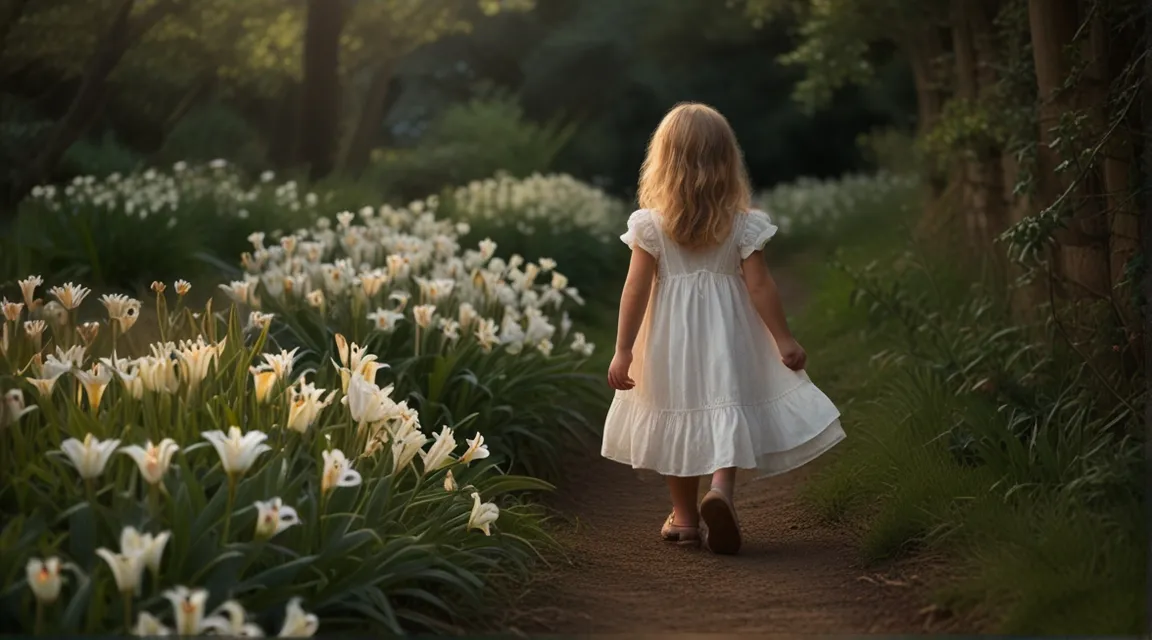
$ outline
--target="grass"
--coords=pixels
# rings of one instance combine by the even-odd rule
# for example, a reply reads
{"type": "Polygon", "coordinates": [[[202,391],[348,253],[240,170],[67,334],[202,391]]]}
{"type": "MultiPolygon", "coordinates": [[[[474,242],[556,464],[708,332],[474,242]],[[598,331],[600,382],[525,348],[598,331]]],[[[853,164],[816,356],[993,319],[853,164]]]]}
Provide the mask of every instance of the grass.
{"type": "MultiPolygon", "coordinates": [[[[958,422],[975,420],[989,434],[1008,422],[999,403],[978,394],[960,392],[941,365],[920,360],[902,349],[891,327],[878,326],[865,307],[849,304],[854,282],[849,275],[827,264],[814,266],[802,274],[813,290],[807,308],[797,322],[796,333],[812,354],[813,376],[841,408],[848,439],[806,488],[803,497],[826,521],[862,529],[861,556],[870,563],[905,557],[923,548],[949,559],[952,578],[931,594],[936,604],[966,614],[986,631],[1009,634],[1135,634],[1146,628],[1146,533],[1141,500],[1135,497],[1102,499],[1073,483],[1047,482],[1042,469],[1018,463],[1014,469],[995,463],[967,464],[957,457],[952,435],[958,422]],[[1034,474],[1037,487],[1028,487],[1020,475],[1034,474]],[[1014,484],[1023,488],[1016,493],[1005,489],[1014,484]]],[[[839,256],[848,265],[898,262],[909,244],[891,225],[876,224],[877,231],[853,234],[839,256]]],[[[943,295],[956,299],[965,297],[964,272],[942,255],[927,260],[932,276],[954,283],[943,295]]],[[[1077,425],[1057,425],[1061,453],[1071,459],[1088,458],[1073,435],[1077,425]]]]}

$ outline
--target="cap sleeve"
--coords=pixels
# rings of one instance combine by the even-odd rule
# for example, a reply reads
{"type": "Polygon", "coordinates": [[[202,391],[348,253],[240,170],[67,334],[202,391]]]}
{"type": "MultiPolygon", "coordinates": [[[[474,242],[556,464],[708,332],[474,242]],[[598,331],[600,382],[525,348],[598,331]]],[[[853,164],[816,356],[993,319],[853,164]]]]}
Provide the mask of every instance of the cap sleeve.
{"type": "Polygon", "coordinates": [[[756,251],[762,250],[770,239],[776,234],[778,227],[772,223],[767,213],[757,210],[753,210],[746,213],[744,228],[739,245],[741,258],[746,259],[756,251]]]}
{"type": "Polygon", "coordinates": [[[660,256],[658,232],[653,219],[649,210],[642,209],[632,213],[627,222],[627,231],[619,238],[631,248],[639,247],[648,253],[656,257],[660,256]]]}

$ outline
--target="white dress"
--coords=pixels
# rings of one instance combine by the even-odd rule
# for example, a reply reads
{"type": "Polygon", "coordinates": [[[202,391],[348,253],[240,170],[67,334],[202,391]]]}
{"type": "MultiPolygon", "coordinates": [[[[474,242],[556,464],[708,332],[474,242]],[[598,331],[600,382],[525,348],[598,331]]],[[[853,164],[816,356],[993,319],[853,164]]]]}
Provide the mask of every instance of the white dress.
{"type": "Polygon", "coordinates": [[[641,210],[632,214],[622,240],[631,247],[639,246],[658,259],[656,282],[633,350],[634,358],[630,373],[636,385],[631,391],[617,391],[606,419],[601,454],[608,459],[671,476],[702,476],[724,468],[757,469],[761,478],[793,470],[827,451],[844,438],[836,405],[812,383],[806,373],[793,371],[781,362],[776,342],[756,311],[741,275],[741,261],[764,246],[778,229],[762,211],[738,215],[729,238],[718,247],[704,251],[683,250],[662,232],[656,212],[641,210]]]}

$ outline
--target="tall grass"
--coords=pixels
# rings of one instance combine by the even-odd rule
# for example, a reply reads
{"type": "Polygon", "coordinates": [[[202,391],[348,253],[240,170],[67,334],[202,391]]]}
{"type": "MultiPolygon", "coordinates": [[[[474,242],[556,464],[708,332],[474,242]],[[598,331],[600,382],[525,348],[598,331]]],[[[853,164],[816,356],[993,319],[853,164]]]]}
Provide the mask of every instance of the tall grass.
{"type": "Polygon", "coordinates": [[[909,241],[897,230],[906,221],[898,211],[890,211],[868,232],[834,236],[825,241],[845,243],[839,257],[810,274],[818,291],[797,327],[831,395],[841,404],[849,437],[839,453],[808,487],[805,497],[826,519],[863,528],[862,555],[869,561],[888,560],[928,547],[953,559],[954,579],[934,593],[938,602],[973,616],[993,632],[1016,634],[1064,633],[1129,634],[1145,628],[1146,525],[1143,520],[1144,474],[1142,417],[1135,409],[1144,403],[1142,372],[1124,371],[1120,355],[1107,349],[1089,365],[1046,323],[1022,324],[1008,310],[1003,289],[982,283],[943,237],[909,241]]]}

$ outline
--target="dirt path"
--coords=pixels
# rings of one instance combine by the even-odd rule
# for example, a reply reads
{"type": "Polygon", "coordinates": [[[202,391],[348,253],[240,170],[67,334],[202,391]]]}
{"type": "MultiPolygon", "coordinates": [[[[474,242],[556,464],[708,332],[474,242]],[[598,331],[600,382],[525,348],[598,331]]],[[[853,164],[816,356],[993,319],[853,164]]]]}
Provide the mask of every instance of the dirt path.
{"type": "Polygon", "coordinates": [[[569,520],[558,527],[557,536],[570,557],[558,560],[531,585],[507,622],[508,630],[534,634],[623,633],[627,634],[744,633],[771,634],[862,633],[912,633],[925,631],[922,603],[914,592],[918,579],[896,572],[882,577],[860,568],[856,546],[848,533],[824,527],[798,503],[796,492],[810,470],[802,470],[768,481],[738,483],[736,503],[745,531],[745,543],[740,556],[726,557],[665,544],[659,538],[659,529],[670,508],[662,479],[640,475],[625,466],[591,457],[573,463],[553,505],[569,520]]]}
{"type": "MultiPolygon", "coordinates": [[[[509,604],[504,630],[529,634],[621,633],[630,636],[681,634],[745,633],[791,635],[826,633],[913,633],[927,631],[918,577],[895,567],[882,577],[859,566],[858,547],[850,533],[822,525],[798,500],[798,490],[819,462],[785,476],[758,482],[739,477],[735,500],[746,538],[739,557],[715,556],[702,549],[685,549],[661,542],[658,531],[671,508],[665,486],[659,475],[638,472],[590,453],[572,461],[551,504],[564,518],[554,532],[567,553],[525,588],[521,601],[509,604]]],[[[787,268],[774,268],[787,309],[794,312],[803,302],[803,293],[787,268]]]]}

